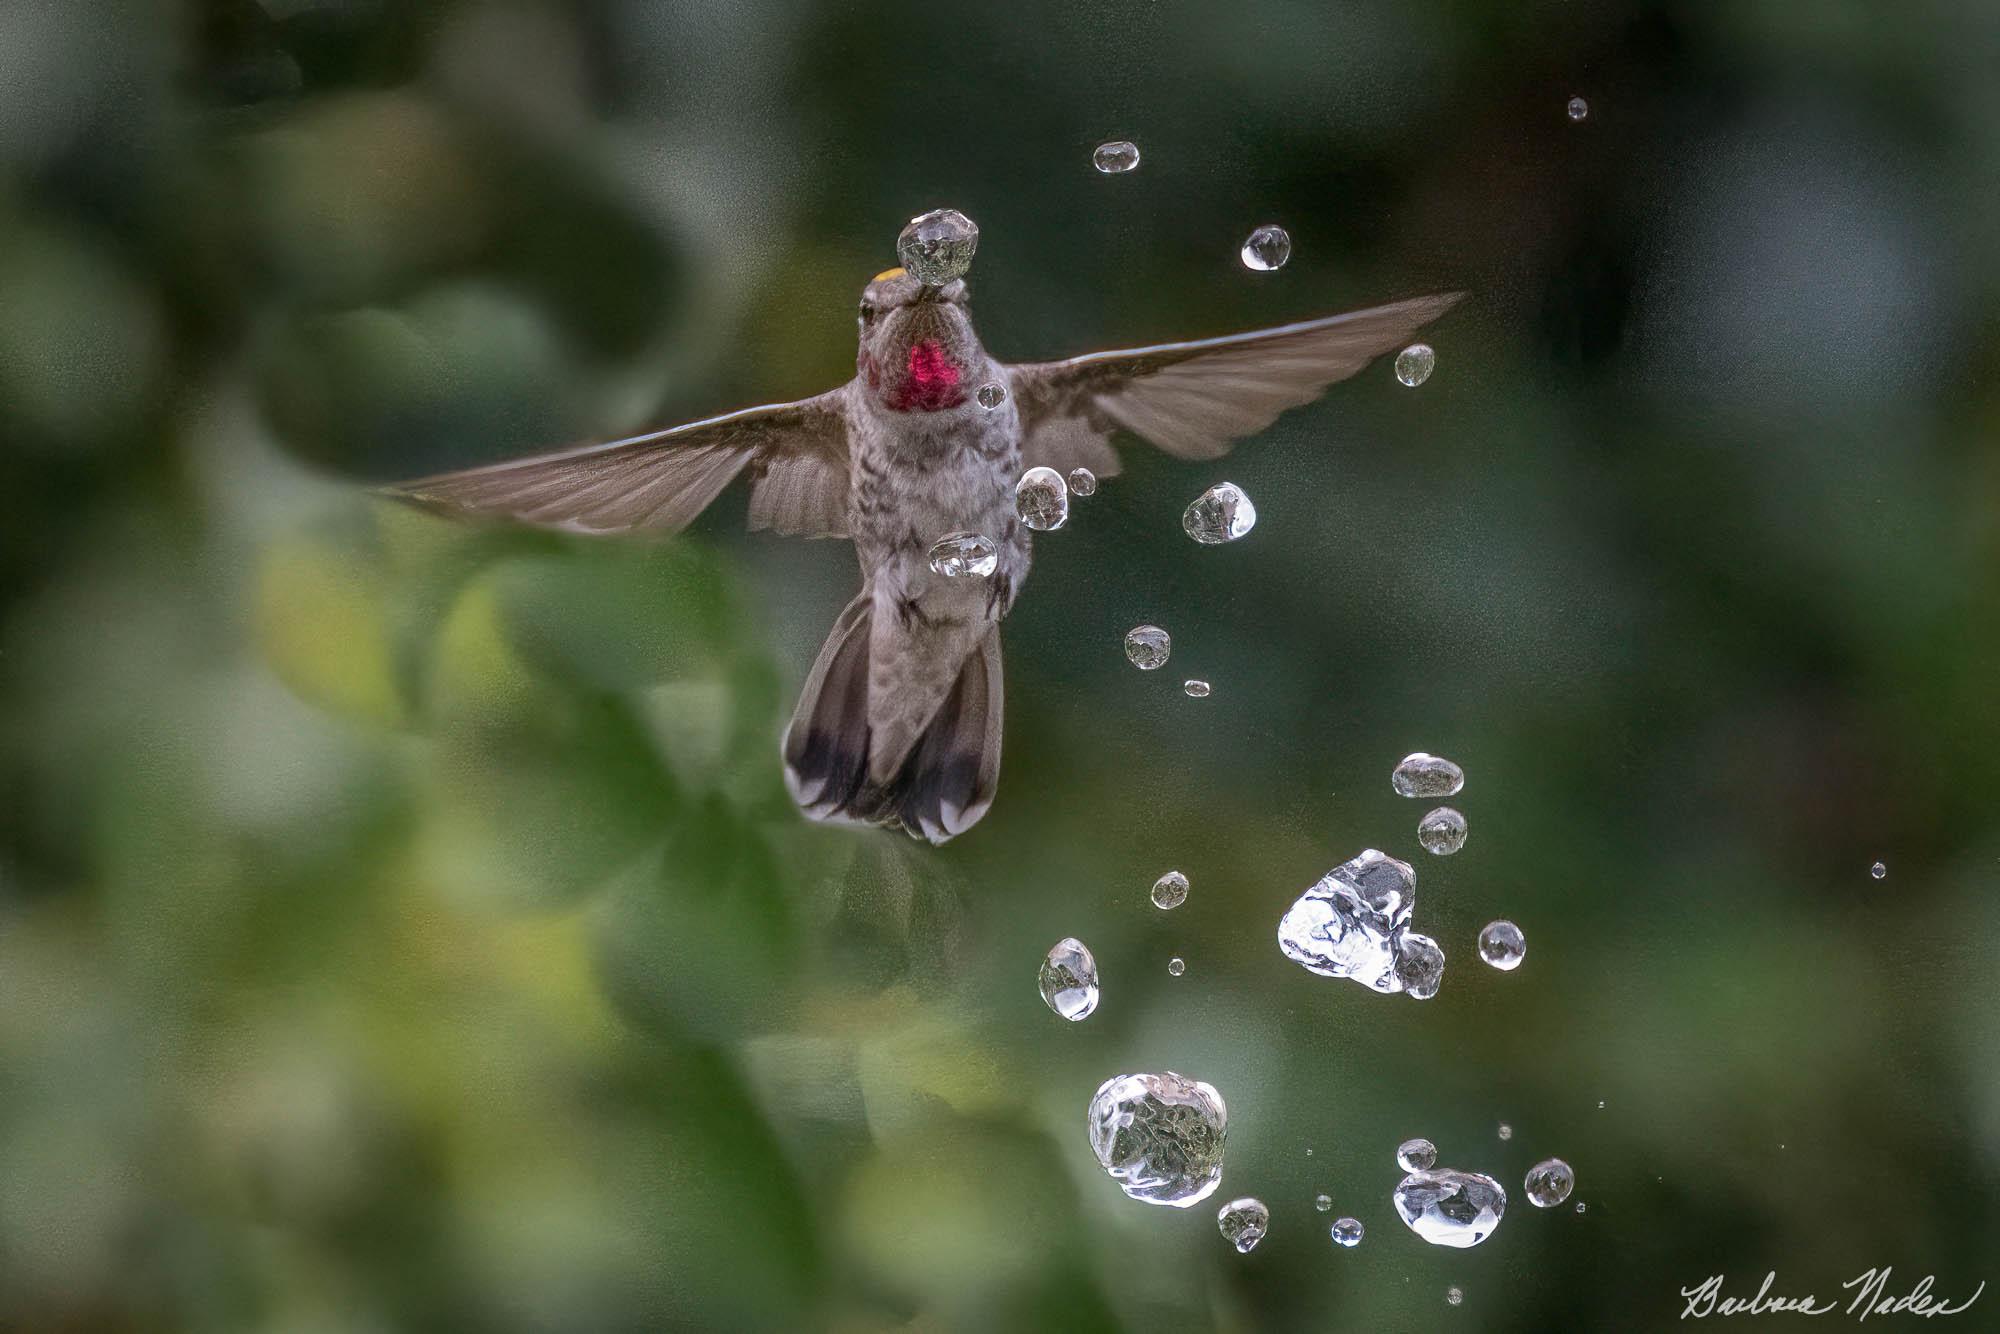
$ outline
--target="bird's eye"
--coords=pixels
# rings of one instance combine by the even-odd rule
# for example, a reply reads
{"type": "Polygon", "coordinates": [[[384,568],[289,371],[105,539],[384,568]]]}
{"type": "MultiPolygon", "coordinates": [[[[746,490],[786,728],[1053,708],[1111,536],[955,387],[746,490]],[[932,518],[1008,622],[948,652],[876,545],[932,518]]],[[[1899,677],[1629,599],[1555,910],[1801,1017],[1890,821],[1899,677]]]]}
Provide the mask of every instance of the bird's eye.
{"type": "Polygon", "coordinates": [[[876,307],[864,301],[859,308],[859,320],[864,327],[872,325],[877,315],[876,307]]]}

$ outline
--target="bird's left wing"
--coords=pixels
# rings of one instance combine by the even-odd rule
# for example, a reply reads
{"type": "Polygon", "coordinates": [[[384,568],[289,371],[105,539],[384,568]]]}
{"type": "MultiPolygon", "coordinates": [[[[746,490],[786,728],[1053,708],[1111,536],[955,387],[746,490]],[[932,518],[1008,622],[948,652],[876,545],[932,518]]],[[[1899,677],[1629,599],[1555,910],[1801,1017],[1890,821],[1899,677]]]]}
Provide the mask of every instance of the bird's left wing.
{"type": "Polygon", "coordinates": [[[685,527],[747,467],[756,479],[750,506],[750,526],[803,536],[846,536],[845,505],[849,483],[843,389],[809,399],[748,409],[644,435],[425,478],[388,488],[391,493],[429,507],[504,516],[539,525],[593,533],[633,530],[672,532],[685,527]]]}
{"type": "Polygon", "coordinates": [[[1177,458],[1210,459],[1223,455],[1232,442],[1268,426],[1283,410],[1313,401],[1330,385],[1351,376],[1456,304],[1465,293],[1444,293],[1302,323],[1204,340],[1093,354],[1062,361],[1011,366],[1009,379],[1022,419],[1024,465],[1049,466],[1062,473],[1080,465],[1106,476],[1118,471],[1118,457],[1109,437],[1122,427],[1177,458]]]}

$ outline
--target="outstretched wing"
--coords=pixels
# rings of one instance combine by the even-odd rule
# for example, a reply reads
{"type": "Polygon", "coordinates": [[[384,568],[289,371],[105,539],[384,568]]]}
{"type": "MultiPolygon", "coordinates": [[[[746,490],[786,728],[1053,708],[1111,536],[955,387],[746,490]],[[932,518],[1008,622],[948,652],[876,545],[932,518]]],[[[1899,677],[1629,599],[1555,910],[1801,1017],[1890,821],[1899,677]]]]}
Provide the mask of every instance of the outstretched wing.
{"type": "Polygon", "coordinates": [[[391,493],[430,507],[510,517],[534,524],[596,533],[626,530],[677,531],[687,525],[746,468],[756,479],[750,506],[750,526],[803,536],[846,536],[845,505],[848,487],[848,456],[843,389],[809,399],[748,409],[644,435],[426,478],[390,488],[391,493]]]}
{"type": "Polygon", "coordinates": [[[1330,385],[1355,374],[1374,358],[1405,343],[1413,333],[1462,300],[1463,292],[1432,295],[1332,317],[1212,339],[1092,354],[1066,360],[1010,367],[1011,387],[1022,418],[1024,464],[1049,466],[1062,473],[1081,465],[1103,476],[1115,474],[1120,463],[1109,437],[1122,427],[1177,458],[1209,459],[1221,456],[1235,440],[1265,428],[1284,410],[1313,401],[1330,385]]]}

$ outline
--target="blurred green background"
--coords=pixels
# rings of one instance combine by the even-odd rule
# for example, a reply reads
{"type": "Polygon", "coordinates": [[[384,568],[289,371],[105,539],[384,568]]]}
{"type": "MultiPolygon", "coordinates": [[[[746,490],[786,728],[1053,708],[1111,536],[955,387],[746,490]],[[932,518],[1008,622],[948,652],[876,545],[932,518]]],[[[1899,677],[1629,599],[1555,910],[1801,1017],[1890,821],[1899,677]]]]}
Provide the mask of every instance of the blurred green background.
{"type": "MultiPolygon", "coordinates": [[[[1706,1275],[1824,1294],[1872,1264],[1958,1297],[2000,1276],[2000,816],[2000,364],[2000,10],[1976,0],[1775,2],[778,3],[8,0],[0,24],[0,1327],[23,1330],[1524,1330],[1665,1327],[1706,1275]],[[802,824],[780,786],[775,740],[805,667],[854,580],[847,546],[744,536],[739,494],[675,542],[593,541],[450,523],[371,500],[361,485],[820,390],[851,374],[853,299],[911,213],[949,203],[980,222],[975,309],[995,353],[1022,360],[1249,328],[1453,285],[1476,297],[1434,331],[1438,372],[1412,393],[1380,365],[1211,466],[1128,451],[1129,468],[1049,537],[1008,632],[1008,761],[993,814],[946,850],[802,824]],[[1298,890],[1366,845],[1418,861],[1418,923],[1450,956],[1442,994],[1423,1004],[1308,975],[1278,955],[1274,924],[1298,890]],[[1222,1191],[1188,1212],[1127,1202],[1089,1157],[1082,1111],[1102,1078],[1169,1067],[1216,1084],[1233,1115],[1222,1191]],[[1394,1146],[1416,1133],[1513,1192],[1506,1223],[1473,1252],[1426,1248],[1393,1218],[1394,1146]],[[1416,748],[1465,765],[1466,850],[1430,858],[1387,773],[1416,748]],[[1066,934],[1096,950],[1106,994],[1095,1018],[1066,1025],[1035,994],[1038,960],[1066,934]],[[1247,488],[1263,518],[1249,541],[1206,551],[1178,533],[1180,507],[1224,477],[1247,488]],[[1586,1213],[1528,1208],[1521,1174],[1550,1153],[1574,1163],[1586,1213]],[[1247,1258],[1220,1242],[1213,1208],[1240,1193],[1271,1204],[1272,1234],[1247,1258]],[[1526,930],[1527,963],[1505,976],[1476,961],[1478,927],[1504,915],[1526,930]],[[1294,235],[1289,268],[1248,274],[1235,248],[1266,220],[1294,235]],[[1117,645],[1143,619],[1174,633],[1168,670],[1138,675],[1117,645]],[[1141,144],[1136,174],[1100,177],[1089,149],[1114,136],[1141,144]],[[1329,1244],[1317,1192],[1370,1229],[1358,1251],[1329,1244]],[[1181,910],[1156,912],[1146,889],[1169,866],[1194,882],[1181,910]]],[[[2000,1328],[1994,1293],[1952,1327],[2000,1328]]]]}

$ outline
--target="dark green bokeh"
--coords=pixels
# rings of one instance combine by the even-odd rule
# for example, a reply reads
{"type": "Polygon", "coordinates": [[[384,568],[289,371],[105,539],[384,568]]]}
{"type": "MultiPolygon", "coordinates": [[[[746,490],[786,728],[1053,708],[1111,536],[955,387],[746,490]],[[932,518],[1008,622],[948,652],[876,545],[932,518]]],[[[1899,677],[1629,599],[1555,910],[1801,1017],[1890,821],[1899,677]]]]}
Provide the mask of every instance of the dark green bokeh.
{"type": "Polygon", "coordinates": [[[0,810],[0,1325],[17,1329],[1636,1329],[1675,1324],[1681,1290],[1713,1273],[1825,1295],[1871,1264],[1959,1297],[2000,1274],[2000,897],[2000,666],[1995,17],[1985,4],[1301,3],[939,4],[15,0],[0,9],[0,810]],[[1048,538],[1007,636],[1008,757],[993,814],[945,851],[801,824],[781,789],[775,740],[800,676],[854,579],[846,546],[744,537],[737,495],[676,542],[602,542],[458,524],[369,500],[361,484],[824,389],[852,372],[852,300],[911,213],[948,203],[981,223],[976,309],[993,350],[1020,360],[1257,326],[1451,285],[1475,298],[1436,329],[1437,374],[1412,393],[1379,365],[1212,466],[1127,451],[1129,467],[1048,538]],[[1419,924],[1450,956],[1442,994],[1421,1004],[1310,976],[1279,957],[1273,927],[1293,894],[1365,845],[1420,860],[1419,924]],[[1168,1067],[1215,1083],[1233,1115],[1223,1193],[1186,1213],[1127,1202],[1090,1160],[1082,1108],[1104,1077],[1168,1067]],[[1514,1195],[1500,1232],[1467,1254],[1425,1248],[1393,1219],[1394,1146],[1418,1133],[1514,1195]],[[1462,762],[1470,842],[1454,859],[1423,855],[1388,769],[1415,748],[1462,762]],[[1037,962],[1065,934],[1095,949],[1107,987],[1096,1017],[1065,1025],[1034,994],[1037,962]],[[1178,533],[1185,501],[1226,476],[1263,516],[1249,541],[1203,550],[1178,533]],[[1570,1160],[1589,1212],[1531,1210],[1518,1183],[1547,1154],[1570,1160]],[[1271,1204],[1272,1235],[1248,1258],[1221,1243],[1213,1207],[1248,1192],[1271,1204]],[[1280,274],[1248,274],[1235,248],[1263,221],[1289,227],[1296,255],[1280,274]],[[1518,973],[1484,969],[1472,941],[1498,915],[1528,934],[1518,973]],[[1134,673],[1117,644],[1148,619],[1175,635],[1166,671],[1134,673]],[[1322,1190],[1370,1229],[1359,1250],[1337,1251],[1311,1201],[1322,1190]],[[1146,890],[1170,866],[1194,882],[1185,907],[1157,912],[1146,890]],[[1137,140],[1136,174],[1095,174],[1094,143],[1137,140]]]}

